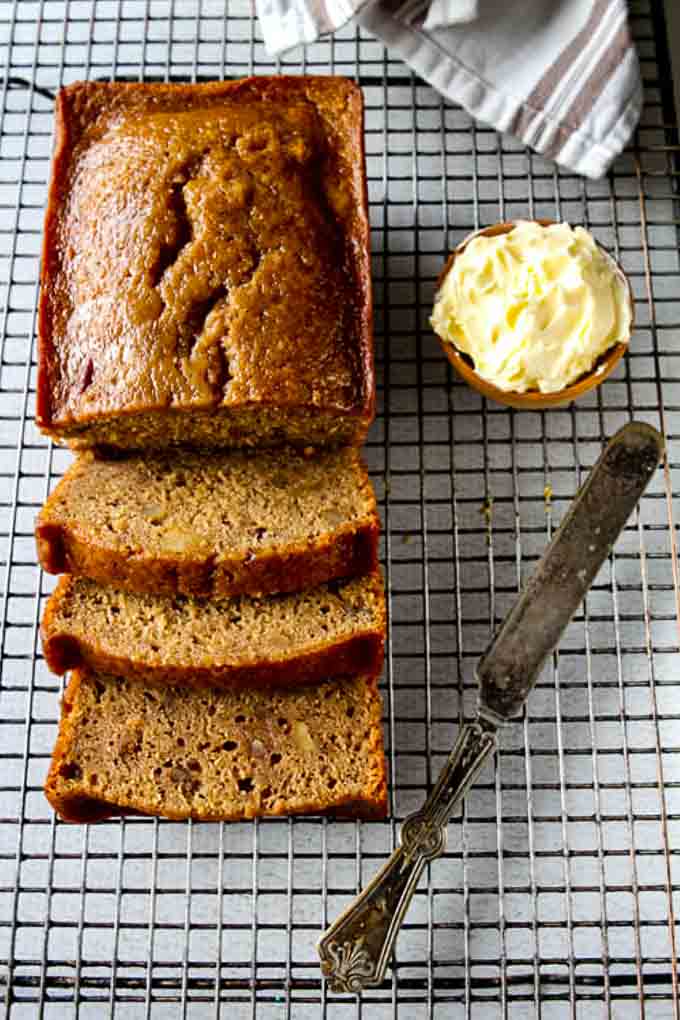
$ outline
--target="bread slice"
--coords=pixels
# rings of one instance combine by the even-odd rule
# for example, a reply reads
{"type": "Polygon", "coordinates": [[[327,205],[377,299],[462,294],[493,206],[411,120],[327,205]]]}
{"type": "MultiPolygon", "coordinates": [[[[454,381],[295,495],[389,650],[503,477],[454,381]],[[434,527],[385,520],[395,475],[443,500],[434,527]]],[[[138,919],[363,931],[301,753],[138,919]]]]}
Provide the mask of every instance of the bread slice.
{"type": "Polygon", "coordinates": [[[379,524],[374,493],[358,451],[341,449],[305,456],[296,451],[222,452],[173,451],[104,459],[85,454],[74,463],[49,498],[36,521],[36,538],[40,564],[49,573],[66,572],[137,592],[207,595],[263,594],[299,590],[339,577],[351,577],[376,569],[379,524]]]}
{"type": "Polygon", "coordinates": [[[49,667],[58,674],[82,665],[125,676],[163,683],[211,686],[268,686],[301,684],[329,676],[375,674],[381,669],[385,634],[385,601],[381,574],[376,572],[363,578],[334,582],[304,592],[257,599],[248,596],[201,600],[186,596],[154,596],[125,592],[85,579],[62,576],[47,605],[42,624],[43,651],[49,667]]]}
{"type": "Polygon", "coordinates": [[[386,811],[386,772],[381,723],[381,701],[375,678],[332,679],[319,686],[275,691],[158,688],[106,675],[75,671],[64,696],[59,731],[45,788],[46,797],[62,818],[74,822],[89,822],[124,813],[164,816],[171,819],[234,820],[270,815],[328,813],[365,818],[384,818],[386,811]]]}

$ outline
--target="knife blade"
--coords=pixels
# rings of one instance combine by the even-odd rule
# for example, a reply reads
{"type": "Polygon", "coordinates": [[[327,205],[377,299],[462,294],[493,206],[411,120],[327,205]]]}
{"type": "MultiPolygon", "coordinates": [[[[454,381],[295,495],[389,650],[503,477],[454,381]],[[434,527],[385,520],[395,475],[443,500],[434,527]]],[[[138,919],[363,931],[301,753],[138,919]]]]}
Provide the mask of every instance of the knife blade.
{"type": "Polygon", "coordinates": [[[663,439],[657,431],[645,423],[632,422],[619,431],[609,442],[570,506],[558,530],[542,556],[520,596],[478,664],[476,674],[479,685],[479,713],[491,721],[506,721],[519,713],[545,661],[557,644],[609,554],[614,543],[636,506],[663,454],[663,439]]]}

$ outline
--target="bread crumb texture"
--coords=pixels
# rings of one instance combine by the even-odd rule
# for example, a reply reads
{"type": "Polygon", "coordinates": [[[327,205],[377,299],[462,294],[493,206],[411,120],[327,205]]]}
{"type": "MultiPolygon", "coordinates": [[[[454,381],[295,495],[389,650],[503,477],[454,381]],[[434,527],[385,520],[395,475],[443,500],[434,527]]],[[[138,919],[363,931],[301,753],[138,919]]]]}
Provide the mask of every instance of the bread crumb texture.
{"type": "Polygon", "coordinates": [[[46,785],[46,796],[62,817],[72,821],[86,821],[129,811],[177,819],[234,820],[267,815],[331,812],[366,817],[383,817],[386,809],[386,781],[381,722],[381,701],[375,679],[329,680],[317,686],[284,691],[227,691],[168,688],[163,690],[108,675],[76,671],[64,696],[59,735],[46,785]]]}
{"type": "Polygon", "coordinates": [[[165,597],[125,592],[84,579],[62,577],[48,604],[42,626],[44,651],[49,667],[59,673],[82,663],[131,675],[185,683],[216,680],[267,683],[271,686],[284,679],[299,683],[318,677],[323,669],[329,675],[380,671],[385,630],[385,607],[382,575],[378,572],[366,577],[330,583],[311,590],[261,599],[244,596],[226,599],[199,599],[186,596],[165,597]]]}
{"type": "Polygon", "coordinates": [[[70,572],[138,591],[197,594],[258,594],[307,588],[333,578],[368,572],[376,567],[379,524],[374,493],[359,453],[353,447],[307,455],[291,450],[247,452],[177,450],[111,458],[82,455],[65,475],[38,516],[36,534],[41,565],[50,572],[70,572]]]}

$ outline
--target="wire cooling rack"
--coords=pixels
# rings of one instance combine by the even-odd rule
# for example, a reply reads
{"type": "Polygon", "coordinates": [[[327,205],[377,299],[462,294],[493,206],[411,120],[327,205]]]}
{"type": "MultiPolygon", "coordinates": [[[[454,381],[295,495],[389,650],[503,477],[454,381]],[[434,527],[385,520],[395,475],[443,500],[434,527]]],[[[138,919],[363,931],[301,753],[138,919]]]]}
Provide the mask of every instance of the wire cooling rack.
{"type": "Polygon", "coordinates": [[[660,2],[638,0],[631,5],[648,100],[639,132],[606,181],[588,182],[559,170],[444,102],[377,43],[351,28],[274,64],[266,55],[248,2],[27,2],[0,5],[3,75],[0,85],[0,344],[0,547],[3,595],[0,706],[0,1003],[9,1018],[345,1018],[465,1020],[588,1018],[678,1020],[677,918],[680,911],[680,718],[678,577],[673,519],[680,488],[680,286],[677,136],[660,2]],[[35,566],[33,516],[69,460],[37,433],[34,423],[35,323],[40,238],[51,144],[53,92],[61,84],[82,78],[199,79],[280,71],[348,74],[365,89],[380,411],[366,450],[384,517],[383,555],[390,609],[389,648],[383,684],[391,789],[391,820],[382,824],[286,819],[239,825],[179,824],[136,818],[77,828],[57,823],[40,792],[56,730],[59,684],[45,669],[37,639],[41,606],[53,583],[35,566]],[[388,979],[361,1000],[330,994],[321,981],[313,944],[393,847],[400,819],[419,804],[474,703],[473,666],[606,438],[633,416],[663,429],[668,443],[668,464],[659,473],[534,692],[525,719],[507,729],[498,755],[450,826],[448,853],[431,867],[413,902],[388,979]],[[544,413],[514,412],[484,402],[453,377],[427,326],[435,282],[444,255],[469,229],[527,214],[583,222],[620,257],[636,291],[638,324],[630,352],[612,379],[575,407],[544,413]]]}

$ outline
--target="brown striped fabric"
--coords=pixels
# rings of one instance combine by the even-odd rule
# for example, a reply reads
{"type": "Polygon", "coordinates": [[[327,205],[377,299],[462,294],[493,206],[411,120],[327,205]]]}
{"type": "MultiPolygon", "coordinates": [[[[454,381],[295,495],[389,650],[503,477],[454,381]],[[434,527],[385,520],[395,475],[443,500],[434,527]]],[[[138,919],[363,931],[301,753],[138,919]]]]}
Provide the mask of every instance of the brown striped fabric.
{"type": "Polygon", "coordinates": [[[603,175],[627,142],[638,121],[642,103],[642,87],[637,57],[629,27],[626,0],[429,0],[256,0],[266,45],[274,54],[338,28],[352,16],[450,101],[462,105],[474,117],[505,133],[511,133],[541,154],[578,173],[595,178],[603,175]]]}
{"type": "Polygon", "coordinates": [[[557,87],[571,70],[575,63],[587,47],[603,19],[611,8],[610,0],[594,0],[588,17],[582,28],[569,41],[559,53],[556,59],[548,66],[540,79],[525,100],[527,108],[531,110],[542,109],[549,100],[557,87]]]}

